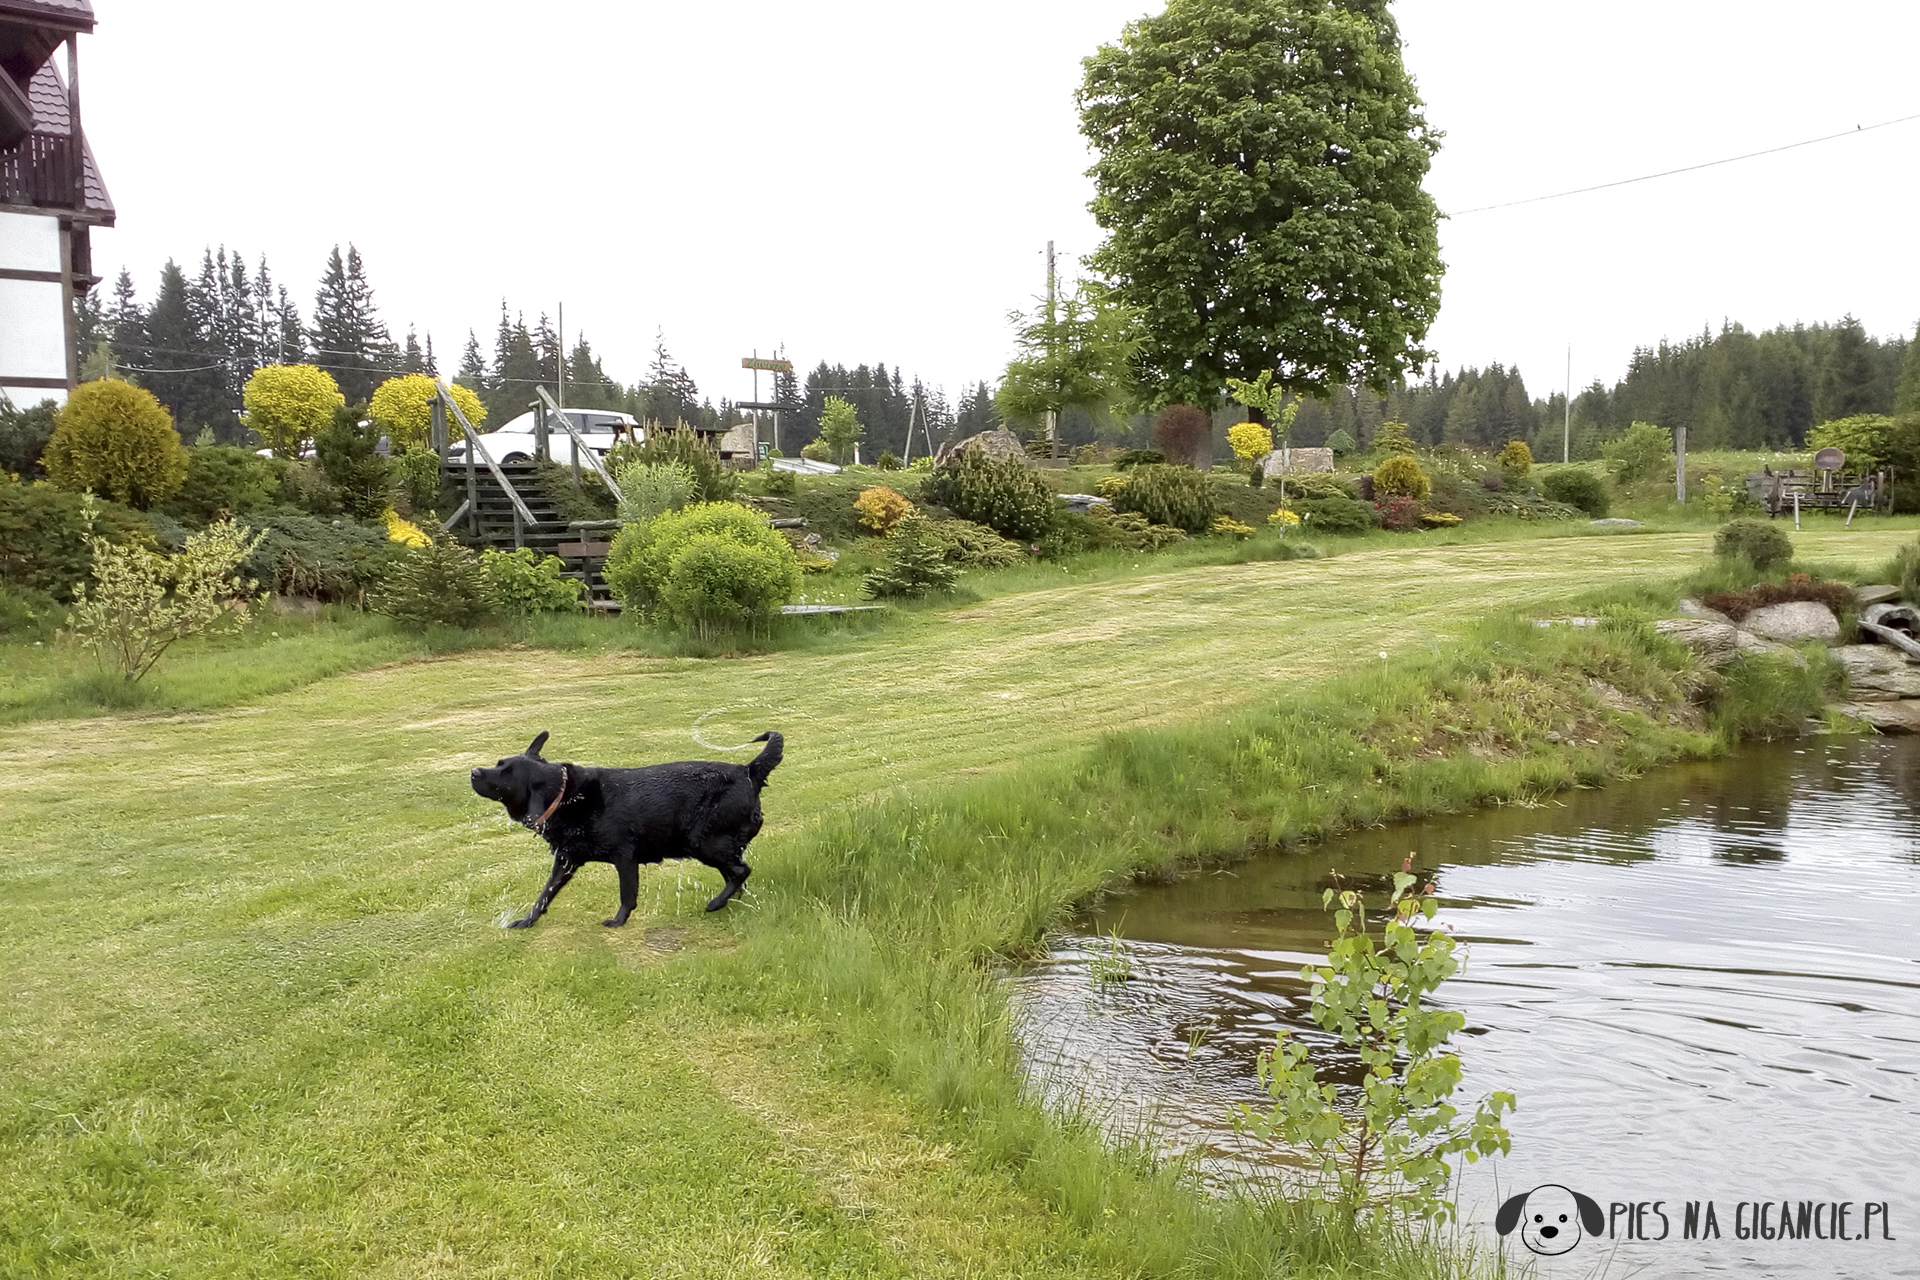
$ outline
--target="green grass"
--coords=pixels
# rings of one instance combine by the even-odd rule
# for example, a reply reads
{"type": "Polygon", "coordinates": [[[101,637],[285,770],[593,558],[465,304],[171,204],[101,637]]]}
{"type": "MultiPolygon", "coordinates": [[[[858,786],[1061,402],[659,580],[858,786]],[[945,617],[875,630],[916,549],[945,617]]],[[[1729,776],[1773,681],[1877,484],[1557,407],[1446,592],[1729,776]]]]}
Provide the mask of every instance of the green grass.
{"type": "MultiPolygon", "coordinates": [[[[787,651],[710,662],[613,647],[488,649],[295,680],[211,710],[124,714],[17,728],[9,740],[0,1071],[0,1275],[1074,1276],[1447,1273],[1458,1257],[1393,1238],[1341,1242],[1274,1205],[1197,1196],[1169,1169],[1042,1116],[1021,1098],[993,959],[1035,946],[1070,905],[1139,870],[1281,846],[1342,825],[1538,794],[1716,746],[1707,726],[1612,717],[1591,702],[1589,674],[1658,707],[1677,690],[1672,654],[1637,634],[1478,624],[1622,582],[1653,593],[1700,561],[1702,535],[1455,544],[1417,541],[1326,560],[1101,570],[1032,585],[787,651]],[[717,918],[699,913],[714,878],[681,864],[643,872],[640,911],[624,931],[598,927],[615,893],[610,870],[589,868],[529,932],[500,930],[545,876],[540,844],[470,794],[464,772],[553,729],[552,757],[619,763],[715,754],[689,740],[696,721],[710,743],[735,744],[770,726],[789,734],[748,898],[717,918]],[[1549,751],[1536,737],[1564,722],[1594,744],[1549,751]]],[[[1805,555],[1877,561],[1911,535],[1878,530],[1810,538],[1805,555]]],[[[204,659],[265,682],[288,649],[266,644],[204,659]]],[[[1800,707],[1813,691],[1795,683],[1750,694],[1753,705],[1800,707]]]]}

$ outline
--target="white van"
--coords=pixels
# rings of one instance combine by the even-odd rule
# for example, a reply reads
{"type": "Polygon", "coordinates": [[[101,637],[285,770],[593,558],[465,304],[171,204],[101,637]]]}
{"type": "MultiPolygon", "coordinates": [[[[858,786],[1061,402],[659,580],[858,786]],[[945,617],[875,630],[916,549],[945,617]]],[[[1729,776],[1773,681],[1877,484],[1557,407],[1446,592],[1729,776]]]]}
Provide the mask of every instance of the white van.
{"type": "MultiPolygon", "coordinates": [[[[644,433],[632,415],[612,411],[568,408],[562,411],[588,448],[602,458],[617,444],[623,441],[642,442],[644,433]]],[[[484,453],[496,462],[532,460],[536,452],[536,413],[530,410],[512,419],[496,430],[479,434],[484,453]]],[[[573,439],[559,424],[549,419],[549,457],[560,465],[572,465],[575,446],[573,439]]],[[[449,449],[449,461],[465,459],[465,441],[457,439],[449,449]]]]}

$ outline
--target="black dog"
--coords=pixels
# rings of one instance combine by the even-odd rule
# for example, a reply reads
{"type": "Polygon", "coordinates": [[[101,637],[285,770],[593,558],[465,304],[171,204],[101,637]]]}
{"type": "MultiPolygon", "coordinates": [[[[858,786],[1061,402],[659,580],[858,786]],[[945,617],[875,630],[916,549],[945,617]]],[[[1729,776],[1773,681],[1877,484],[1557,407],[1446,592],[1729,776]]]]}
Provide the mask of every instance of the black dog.
{"type": "Polygon", "coordinates": [[[539,755],[550,734],[542,732],[523,754],[502,759],[492,768],[475,768],[470,776],[476,794],[504,805],[509,817],[544,836],[554,853],[552,875],[530,911],[507,927],[524,928],[534,924],[583,863],[612,863],[618,874],[621,904],[617,915],[603,922],[608,928],[624,925],[637,904],[637,866],[675,858],[694,858],[721,872],[726,887],[706,905],[709,912],[721,909],[743,886],[751,872],[741,855],[763,826],[759,793],[784,754],[782,734],[770,731],[753,740],[768,744],[748,765],[698,761],[620,769],[549,763],[539,755]]]}

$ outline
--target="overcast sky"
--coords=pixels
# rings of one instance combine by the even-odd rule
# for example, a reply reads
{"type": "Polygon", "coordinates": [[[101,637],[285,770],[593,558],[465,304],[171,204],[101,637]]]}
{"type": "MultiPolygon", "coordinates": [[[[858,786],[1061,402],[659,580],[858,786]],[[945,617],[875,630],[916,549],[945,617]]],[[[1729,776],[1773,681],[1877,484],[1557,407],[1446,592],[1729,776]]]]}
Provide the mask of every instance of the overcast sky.
{"type": "MultiPolygon", "coordinates": [[[[584,329],[616,379],[642,377],[658,330],[709,397],[745,398],[753,387],[738,358],[782,345],[797,363],[886,361],[948,388],[997,375],[1009,354],[1007,312],[1043,290],[1047,240],[1071,263],[1098,242],[1072,100],[1083,57],[1145,11],[1140,0],[975,0],[965,5],[567,0],[510,6],[485,0],[335,0],[325,5],[265,5],[256,0],[95,0],[100,26],[81,46],[85,121],[119,211],[119,226],[96,239],[97,271],[131,268],[144,301],[169,255],[192,269],[206,244],[266,255],[307,311],[329,247],[357,243],[390,326],[430,332],[449,372],[470,327],[489,350],[502,298],[530,319],[564,301],[569,334],[584,329]]],[[[1445,141],[1428,186],[1450,212],[1696,163],[1920,113],[1911,60],[1920,43],[1920,6],[1909,0],[1632,0],[1558,5],[1529,0],[1401,0],[1407,59],[1445,141]]],[[[1920,316],[1920,121],[1762,159],[1593,195],[1453,218],[1441,225],[1447,276],[1433,341],[1443,365],[1517,364],[1537,397],[1561,385],[1570,343],[1575,383],[1618,378],[1633,347],[1735,320],[1754,328],[1856,314],[1877,335],[1910,330],[1920,316]]]]}

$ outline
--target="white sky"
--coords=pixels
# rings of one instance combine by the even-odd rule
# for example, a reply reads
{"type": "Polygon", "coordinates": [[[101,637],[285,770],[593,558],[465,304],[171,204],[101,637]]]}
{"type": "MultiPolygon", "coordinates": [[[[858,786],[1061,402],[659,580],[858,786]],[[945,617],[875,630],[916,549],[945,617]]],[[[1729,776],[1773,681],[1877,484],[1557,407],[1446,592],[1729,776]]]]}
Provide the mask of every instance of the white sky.
{"type": "MultiPolygon", "coordinates": [[[[80,50],[84,115],[121,218],[96,240],[96,271],[131,267],[144,301],[169,254],[192,270],[207,243],[266,255],[306,312],[329,247],[356,241],[396,338],[415,322],[451,367],[471,326],[489,351],[502,296],[532,319],[564,300],[569,334],[583,327],[616,379],[641,377],[658,327],[709,397],[746,398],[753,386],[738,357],[783,343],[795,363],[885,361],[947,387],[997,375],[1009,353],[1007,313],[1043,289],[1046,240],[1070,263],[1097,243],[1072,100],[1082,58],[1144,11],[1141,0],[975,0],[965,5],[565,0],[511,7],[488,0],[341,0],[297,7],[246,0],[95,0],[100,27],[80,50]]],[[[1704,161],[1920,112],[1911,59],[1920,45],[1920,6],[1909,0],[1608,0],[1400,0],[1406,55],[1446,143],[1428,183],[1443,209],[1463,209],[1704,161]]],[[[1570,342],[1576,383],[1619,377],[1634,346],[1734,319],[1755,328],[1855,314],[1877,335],[1910,329],[1920,315],[1920,121],[1687,177],[1445,222],[1446,293],[1433,338],[1443,365],[1517,363],[1537,397],[1560,385],[1570,342]]]]}

